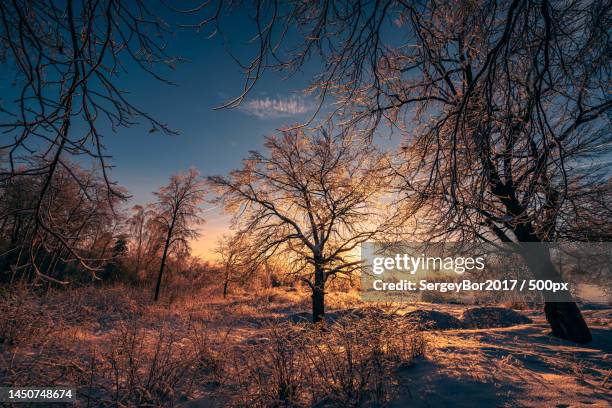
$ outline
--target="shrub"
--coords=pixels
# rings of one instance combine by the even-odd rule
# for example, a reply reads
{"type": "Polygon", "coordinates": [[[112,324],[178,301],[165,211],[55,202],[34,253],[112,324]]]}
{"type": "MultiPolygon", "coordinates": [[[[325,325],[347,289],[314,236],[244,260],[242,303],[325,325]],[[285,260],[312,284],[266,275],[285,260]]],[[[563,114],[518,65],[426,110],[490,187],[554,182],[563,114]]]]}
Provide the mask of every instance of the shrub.
{"type": "Polygon", "coordinates": [[[82,384],[81,392],[87,398],[88,402],[92,400],[102,405],[109,404],[113,406],[165,406],[172,405],[178,400],[190,396],[196,385],[204,382],[220,371],[220,364],[202,327],[191,325],[185,336],[180,336],[173,332],[171,328],[164,324],[159,325],[156,330],[147,330],[136,321],[129,321],[122,324],[105,352],[92,355],[91,359],[89,380],[87,384],[82,384]]]}
{"type": "Polygon", "coordinates": [[[245,367],[241,372],[240,384],[243,390],[239,405],[269,407],[312,406],[354,407],[383,405],[393,398],[396,385],[394,377],[396,368],[408,365],[417,357],[425,353],[425,341],[421,334],[402,321],[373,314],[363,317],[347,316],[331,324],[305,325],[296,325],[286,322],[272,325],[267,328],[265,337],[249,347],[238,363],[245,367]]]}
{"type": "Polygon", "coordinates": [[[479,307],[466,310],[462,315],[462,319],[467,328],[488,328],[507,327],[524,324],[532,323],[531,319],[511,309],[496,307],[479,307]]]}
{"type": "Polygon", "coordinates": [[[413,324],[420,330],[450,330],[463,328],[463,324],[460,320],[448,313],[432,310],[415,310],[408,313],[404,316],[406,320],[413,324]]]}
{"type": "Polygon", "coordinates": [[[25,287],[2,292],[0,294],[0,344],[7,346],[15,346],[26,343],[32,345],[39,344],[43,344],[53,329],[53,325],[49,321],[51,318],[45,308],[40,305],[38,297],[25,287]]]}

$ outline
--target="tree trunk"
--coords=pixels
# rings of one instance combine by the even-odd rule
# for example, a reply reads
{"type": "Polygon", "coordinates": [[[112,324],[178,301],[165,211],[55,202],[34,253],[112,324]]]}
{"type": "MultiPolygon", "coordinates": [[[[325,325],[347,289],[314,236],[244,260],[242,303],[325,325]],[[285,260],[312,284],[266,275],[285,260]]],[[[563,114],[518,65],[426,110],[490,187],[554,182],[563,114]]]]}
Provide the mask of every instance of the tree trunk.
{"type": "Polygon", "coordinates": [[[574,302],[546,302],[544,309],[547,320],[551,327],[554,336],[581,344],[589,343],[592,339],[591,333],[576,303],[574,302]]]}
{"type": "Polygon", "coordinates": [[[325,315],[324,292],[324,272],[320,266],[315,266],[315,279],[312,296],[312,314],[313,324],[323,320],[325,315]]]}
{"type": "Polygon", "coordinates": [[[154,299],[154,301],[158,301],[159,297],[161,283],[166,261],[168,245],[165,245],[162,258],[161,261],[160,268],[156,284],[154,299]]]}
{"type": "Polygon", "coordinates": [[[162,280],[163,272],[164,272],[167,255],[170,244],[172,238],[172,234],[174,225],[174,216],[172,223],[168,231],[167,238],[165,243],[158,276],[155,292],[154,301],[157,301],[159,298],[160,288],[162,280]]]}
{"type": "MultiPolygon", "coordinates": [[[[554,336],[580,344],[586,344],[592,340],[592,335],[577,305],[568,291],[555,294],[543,290],[545,305],[544,310],[546,318],[552,330],[554,336]]],[[[534,244],[531,247],[529,243],[524,248],[523,256],[526,261],[527,265],[536,279],[547,280],[551,280],[554,282],[562,282],[562,278],[552,262],[549,251],[539,246],[540,244],[534,244]]]]}
{"type": "MultiPolygon", "coordinates": [[[[566,302],[559,303],[556,299],[545,298],[545,315],[554,335],[561,338],[582,344],[587,343],[592,339],[591,334],[578,307],[571,297],[571,294],[567,293],[566,302]]],[[[531,222],[527,221],[513,226],[512,231],[520,243],[525,243],[523,256],[529,268],[536,279],[551,279],[555,282],[561,282],[561,276],[552,263],[549,251],[535,245],[543,245],[531,222]]],[[[494,164],[486,150],[482,148],[481,155],[483,167],[487,170],[490,192],[497,197],[505,208],[508,216],[518,219],[527,215],[527,208],[519,201],[516,187],[511,183],[504,183],[501,178],[494,164]]],[[[551,208],[555,208],[555,203],[550,201],[547,196],[547,204],[551,208]]]]}
{"type": "Polygon", "coordinates": [[[227,297],[228,289],[228,283],[229,279],[226,274],[226,276],[224,281],[223,290],[223,298],[225,299],[227,297]]]}

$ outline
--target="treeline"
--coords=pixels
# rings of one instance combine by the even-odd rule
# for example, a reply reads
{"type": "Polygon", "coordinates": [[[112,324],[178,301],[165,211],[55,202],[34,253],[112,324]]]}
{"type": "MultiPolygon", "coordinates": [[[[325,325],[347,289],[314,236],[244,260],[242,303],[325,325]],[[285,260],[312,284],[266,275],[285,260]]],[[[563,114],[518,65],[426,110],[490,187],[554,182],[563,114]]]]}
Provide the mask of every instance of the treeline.
{"type": "Polygon", "coordinates": [[[4,283],[28,282],[43,279],[59,283],[75,279],[81,281],[88,277],[99,277],[103,266],[98,260],[111,259],[127,249],[127,243],[123,233],[123,220],[116,209],[124,199],[121,195],[108,195],[107,187],[96,170],[86,170],[74,164],[58,169],[49,181],[45,175],[30,174],[25,166],[17,176],[3,179],[0,185],[0,202],[1,214],[0,245],[2,252],[0,260],[0,281],[4,283]],[[41,199],[41,191],[46,182],[46,193],[41,199]]]}
{"type": "Polygon", "coordinates": [[[3,180],[0,184],[0,285],[9,286],[23,284],[46,287],[68,287],[93,283],[110,284],[118,282],[151,288],[156,301],[164,283],[172,282],[183,290],[187,287],[218,286],[225,296],[233,285],[251,284],[277,286],[284,282],[279,261],[258,259],[246,237],[239,234],[222,236],[216,247],[217,262],[208,261],[192,255],[191,244],[200,237],[203,222],[202,210],[206,197],[205,180],[194,168],[171,176],[168,183],[153,193],[155,199],[152,203],[129,205],[129,191],[113,185],[112,193],[99,169],[85,169],[75,163],[68,163],[57,170],[50,182],[44,200],[39,199],[47,175],[29,174],[27,166],[20,169],[21,175],[3,180]]]}
{"type": "Polygon", "coordinates": [[[178,273],[213,268],[190,256],[189,240],[198,236],[196,228],[201,221],[197,205],[203,198],[203,191],[198,190],[199,176],[194,170],[171,177],[170,183],[155,193],[156,202],[126,208],[128,194],[124,189],[116,188],[117,194],[109,194],[106,182],[96,169],[85,170],[73,162],[55,171],[43,200],[39,197],[47,175],[28,174],[27,168],[23,168],[20,175],[6,179],[0,185],[0,283],[6,284],[51,282],[55,284],[123,281],[134,284],[151,283],[158,276],[165,256],[165,265],[178,273]]]}

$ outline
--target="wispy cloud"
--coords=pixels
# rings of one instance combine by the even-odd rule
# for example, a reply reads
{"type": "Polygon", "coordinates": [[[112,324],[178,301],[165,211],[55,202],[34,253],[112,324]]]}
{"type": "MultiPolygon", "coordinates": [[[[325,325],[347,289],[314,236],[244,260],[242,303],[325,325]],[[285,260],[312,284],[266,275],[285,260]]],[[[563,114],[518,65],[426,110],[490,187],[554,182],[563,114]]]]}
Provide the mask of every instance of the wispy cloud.
{"type": "Polygon", "coordinates": [[[241,105],[241,110],[250,115],[252,115],[262,119],[271,119],[294,116],[307,113],[313,110],[314,107],[312,103],[302,97],[296,96],[292,96],[290,97],[283,97],[269,98],[269,97],[253,99],[246,102],[241,105]]]}

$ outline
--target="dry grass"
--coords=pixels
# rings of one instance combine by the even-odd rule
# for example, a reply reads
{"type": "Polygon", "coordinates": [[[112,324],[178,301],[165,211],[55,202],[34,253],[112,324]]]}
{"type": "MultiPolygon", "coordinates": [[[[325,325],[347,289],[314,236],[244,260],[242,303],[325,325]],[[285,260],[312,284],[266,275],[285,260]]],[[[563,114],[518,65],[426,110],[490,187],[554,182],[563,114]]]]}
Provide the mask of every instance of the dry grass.
{"type": "Polygon", "coordinates": [[[359,319],[348,317],[329,325],[322,324],[314,328],[310,325],[275,324],[266,328],[263,337],[244,353],[243,369],[239,370],[242,390],[236,403],[240,406],[269,407],[324,406],[341,407],[382,406],[391,400],[395,394],[394,372],[397,368],[411,364],[414,359],[425,353],[425,342],[421,334],[407,325],[389,320],[381,320],[372,314],[359,319]]]}
{"type": "Polygon", "coordinates": [[[166,406],[193,395],[196,387],[206,381],[218,372],[217,354],[213,350],[203,326],[197,325],[188,326],[186,333],[178,333],[164,323],[153,330],[147,328],[138,321],[122,323],[112,340],[105,349],[97,353],[92,353],[89,367],[89,378],[81,392],[87,401],[93,400],[98,404],[117,406],[166,406]]]}
{"type": "MultiPolygon", "coordinates": [[[[554,358],[543,326],[533,326],[493,331],[477,330],[452,330],[448,332],[420,332],[394,303],[365,309],[356,292],[330,292],[326,298],[333,323],[314,325],[307,323],[293,324],[288,317],[293,314],[310,310],[309,293],[294,288],[270,288],[251,293],[236,290],[226,299],[210,288],[153,304],[150,291],[120,286],[82,287],[35,294],[26,287],[0,293],[0,386],[23,386],[37,384],[78,387],[79,406],[176,406],[192,400],[203,406],[268,407],[376,407],[403,400],[405,391],[417,386],[412,383],[426,380],[413,373],[427,366],[437,371],[429,377],[443,382],[458,378],[466,383],[521,384],[516,373],[533,379],[539,374],[530,371],[530,364],[539,361],[551,372],[579,382],[607,385],[609,376],[593,363],[602,359],[597,349],[571,359],[571,350],[563,345],[564,358],[554,358]],[[406,370],[422,354],[428,357],[416,367],[406,370]]],[[[604,311],[588,315],[609,322],[604,311]]]]}
{"type": "MultiPolygon", "coordinates": [[[[377,316],[347,317],[327,326],[299,325],[268,318],[299,310],[309,310],[309,295],[296,288],[272,288],[259,291],[255,296],[237,292],[225,300],[208,292],[152,303],[148,292],[120,285],[108,287],[87,287],[36,293],[24,288],[3,292],[0,301],[0,385],[27,385],[36,384],[77,386],[81,406],[172,406],[188,400],[206,398],[223,401],[222,405],[245,406],[361,406],[382,404],[393,396],[393,370],[423,353],[424,342],[420,334],[403,325],[377,320],[377,316]],[[268,322],[263,329],[244,324],[245,318],[268,322]]],[[[330,308],[354,306],[358,299],[354,292],[329,295],[330,308]]]]}
{"type": "Polygon", "coordinates": [[[26,342],[35,342],[45,339],[52,330],[54,326],[49,324],[49,311],[42,304],[39,299],[31,297],[31,293],[25,287],[18,287],[14,290],[4,292],[0,294],[0,344],[7,346],[18,346],[26,342]]]}

